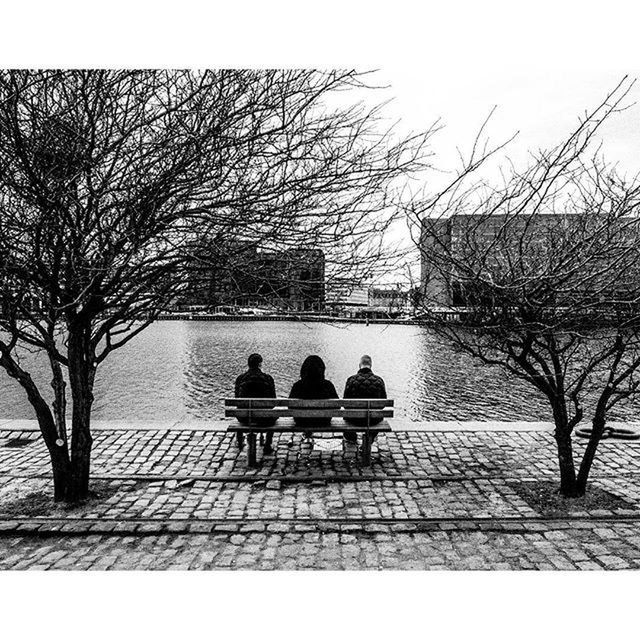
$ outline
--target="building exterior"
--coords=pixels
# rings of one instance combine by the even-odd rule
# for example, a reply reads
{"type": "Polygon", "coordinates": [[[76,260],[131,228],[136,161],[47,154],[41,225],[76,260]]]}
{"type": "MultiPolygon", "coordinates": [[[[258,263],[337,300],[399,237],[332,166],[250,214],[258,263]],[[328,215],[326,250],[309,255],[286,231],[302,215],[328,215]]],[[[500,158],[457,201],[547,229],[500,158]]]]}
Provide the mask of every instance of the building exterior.
{"type": "Polygon", "coordinates": [[[344,315],[352,317],[357,316],[360,311],[368,306],[369,302],[369,292],[367,287],[358,281],[345,278],[335,278],[326,283],[326,298],[325,302],[327,311],[340,315],[344,315]]]}
{"type": "Polygon", "coordinates": [[[236,243],[231,248],[227,247],[224,252],[210,249],[205,256],[198,261],[182,301],[182,306],[198,306],[210,308],[225,306],[236,307],[259,307],[282,311],[320,311],[324,309],[325,299],[325,259],[322,250],[304,248],[275,251],[261,251],[247,244],[236,243]]]}
{"type": "Polygon", "coordinates": [[[452,304],[451,284],[450,279],[446,277],[442,270],[438,269],[436,257],[443,251],[447,251],[451,246],[451,235],[454,224],[450,218],[428,218],[423,221],[421,233],[420,249],[421,261],[421,299],[424,304],[431,307],[448,306],[452,304]]]}
{"type": "Polygon", "coordinates": [[[393,287],[373,286],[368,286],[358,281],[343,278],[332,280],[327,284],[326,303],[327,311],[339,315],[358,318],[389,318],[410,313],[414,310],[415,292],[405,290],[399,285],[393,287]]]}
{"type": "Polygon", "coordinates": [[[408,312],[410,309],[409,293],[399,287],[388,288],[372,287],[369,290],[369,306],[372,310],[386,313],[389,315],[395,315],[408,312]]]}
{"type": "MultiPolygon", "coordinates": [[[[584,267],[577,267],[571,280],[564,284],[564,291],[571,289],[584,300],[623,297],[640,285],[640,269],[631,265],[625,270],[617,269],[615,281],[611,286],[604,287],[605,277],[612,278],[607,264],[613,265],[628,247],[640,242],[640,220],[631,218],[619,219],[610,222],[607,232],[595,229],[603,222],[596,217],[573,214],[547,214],[508,216],[500,213],[489,216],[460,215],[423,221],[421,245],[421,296],[424,305],[434,309],[465,306],[469,303],[469,291],[465,287],[465,277],[461,272],[466,264],[477,264],[481,255],[483,277],[495,279],[489,282],[488,291],[502,278],[512,284],[520,273],[527,274],[532,282],[536,280],[536,266],[543,273],[552,273],[561,256],[565,257],[572,252],[585,252],[584,267]],[[590,246],[580,242],[581,238],[597,239],[598,247],[590,246]]],[[[473,282],[474,300],[478,303],[478,279],[473,282]]],[[[562,304],[563,293],[559,291],[556,303],[562,304]]]]}

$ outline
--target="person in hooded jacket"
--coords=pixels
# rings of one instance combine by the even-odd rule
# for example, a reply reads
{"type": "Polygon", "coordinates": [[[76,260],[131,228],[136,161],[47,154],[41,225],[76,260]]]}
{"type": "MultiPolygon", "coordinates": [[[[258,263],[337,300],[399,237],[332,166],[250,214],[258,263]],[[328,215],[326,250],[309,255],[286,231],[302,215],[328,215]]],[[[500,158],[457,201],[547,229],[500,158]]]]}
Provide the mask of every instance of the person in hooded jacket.
{"type": "MultiPolygon", "coordinates": [[[[325,364],[320,356],[314,355],[310,355],[304,361],[301,367],[299,380],[295,382],[289,395],[290,398],[307,399],[330,399],[339,397],[333,383],[325,378],[325,364]]],[[[294,418],[296,424],[300,426],[327,426],[331,423],[331,418],[294,418]]],[[[307,437],[311,437],[311,430],[305,433],[307,437]]]]}

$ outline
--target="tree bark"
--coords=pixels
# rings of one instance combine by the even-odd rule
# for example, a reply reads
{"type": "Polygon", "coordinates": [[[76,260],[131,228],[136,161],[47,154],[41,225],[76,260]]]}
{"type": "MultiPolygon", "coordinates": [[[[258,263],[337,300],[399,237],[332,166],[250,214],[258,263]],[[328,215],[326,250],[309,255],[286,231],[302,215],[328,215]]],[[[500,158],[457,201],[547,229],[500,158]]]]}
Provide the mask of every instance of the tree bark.
{"type": "MultiPolygon", "coordinates": [[[[66,426],[66,398],[65,389],[66,385],[60,363],[49,353],[50,366],[53,374],[51,385],[54,391],[54,399],[52,404],[54,425],[56,437],[55,442],[48,446],[52,465],[54,480],[54,500],[58,502],[66,499],[69,479],[70,464],[66,426]]],[[[49,427],[47,431],[54,433],[49,427]]],[[[41,424],[41,431],[44,432],[41,424]]]]}
{"type": "Polygon", "coordinates": [[[556,427],[554,435],[557,445],[557,450],[560,473],[560,492],[563,496],[570,497],[576,497],[577,493],[576,476],[572,445],[571,435],[566,408],[561,402],[557,401],[553,405],[554,418],[556,427]]]}
{"type": "Polygon", "coordinates": [[[70,470],[65,498],[67,502],[73,503],[86,499],[89,493],[89,485],[92,441],[92,437],[89,431],[88,422],[85,422],[86,426],[75,426],[79,423],[74,422],[72,429],[71,460],[70,470]]]}
{"type": "Polygon", "coordinates": [[[45,439],[49,451],[52,466],[54,489],[54,501],[58,502],[67,500],[69,481],[70,464],[68,447],[66,441],[61,445],[58,444],[58,439],[52,446],[45,439]]]}
{"type": "Polygon", "coordinates": [[[606,423],[605,413],[598,407],[592,422],[592,431],[581,462],[577,479],[577,491],[580,496],[584,495],[586,492],[587,483],[590,472],[606,423]]]}
{"type": "Polygon", "coordinates": [[[69,330],[68,349],[68,356],[69,378],[72,400],[71,439],[71,455],[70,470],[66,495],[67,502],[76,502],[88,498],[91,459],[92,439],[90,428],[91,411],[93,400],[93,386],[95,371],[90,344],[89,327],[70,326],[69,330]]]}
{"type": "Polygon", "coordinates": [[[43,400],[33,403],[41,433],[49,453],[52,467],[54,490],[54,501],[58,502],[66,500],[68,491],[70,466],[69,452],[66,439],[60,439],[52,413],[46,404],[43,400]]]}
{"type": "Polygon", "coordinates": [[[570,497],[574,497],[578,496],[577,489],[575,467],[573,456],[572,444],[570,435],[558,433],[557,427],[555,437],[557,444],[557,449],[560,471],[560,492],[563,496],[570,497]]]}

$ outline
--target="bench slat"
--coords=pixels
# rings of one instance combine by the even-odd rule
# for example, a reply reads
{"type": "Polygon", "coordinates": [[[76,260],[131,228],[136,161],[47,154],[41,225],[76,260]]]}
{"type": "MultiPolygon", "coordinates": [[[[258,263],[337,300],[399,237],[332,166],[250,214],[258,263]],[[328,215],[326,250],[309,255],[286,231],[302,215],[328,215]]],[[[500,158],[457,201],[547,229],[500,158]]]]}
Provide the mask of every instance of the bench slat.
{"type": "Polygon", "coordinates": [[[355,426],[345,422],[341,419],[334,419],[330,426],[322,426],[309,428],[296,425],[292,418],[282,418],[275,425],[264,427],[242,425],[238,423],[234,423],[227,428],[227,432],[235,433],[239,431],[244,432],[283,432],[300,433],[311,430],[315,433],[339,433],[344,431],[359,432],[392,432],[391,426],[386,419],[381,422],[368,428],[365,426],[355,426]]]}
{"type": "Polygon", "coordinates": [[[373,419],[393,417],[394,413],[393,409],[385,409],[368,411],[364,409],[297,409],[285,408],[263,409],[254,409],[243,408],[239,409],[225,409],[225,417],[248,418],[267,418],[286,417],[309,418],[326,418],[337,417],[360,418],[364,419],[368,416],[373,419]]]}
{"type": "Polygon", "coordinates": [[[278,407],[301,408],[312,408],[316,409],[327,408],[361,408],[382,409],[386,407],[394,407],[394,399],[317,399],[311,400],[291,398],[230,398],[223,401],[226,407],[248,408],[250,406],[253,408],[269,408],[278,407]]]}

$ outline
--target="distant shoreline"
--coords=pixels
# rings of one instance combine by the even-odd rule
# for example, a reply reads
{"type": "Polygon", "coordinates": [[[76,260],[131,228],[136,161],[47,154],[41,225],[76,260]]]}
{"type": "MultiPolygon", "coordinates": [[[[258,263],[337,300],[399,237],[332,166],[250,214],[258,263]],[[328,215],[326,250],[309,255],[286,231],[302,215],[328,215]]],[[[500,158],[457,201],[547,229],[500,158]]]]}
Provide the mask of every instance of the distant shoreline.
{"type": "Polygon", "coordinates": [[[225,316],[210,314],[184,313],[186,314],[164,314],[157,319],[161,321],[167,320],[210,321],[278,321],[301,322],[334,323],[375,324],[423,325],[425,321],[405,319],[374,319],[324,316],[319,315],[315,316],[295,316],[275,314],[273,315],[225,315],[225,316]]]}

